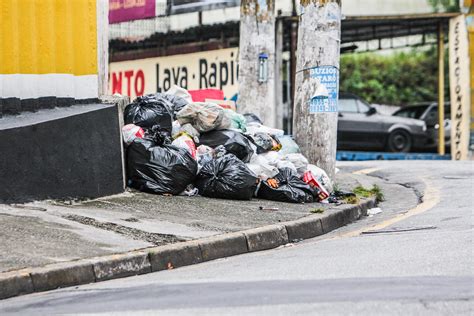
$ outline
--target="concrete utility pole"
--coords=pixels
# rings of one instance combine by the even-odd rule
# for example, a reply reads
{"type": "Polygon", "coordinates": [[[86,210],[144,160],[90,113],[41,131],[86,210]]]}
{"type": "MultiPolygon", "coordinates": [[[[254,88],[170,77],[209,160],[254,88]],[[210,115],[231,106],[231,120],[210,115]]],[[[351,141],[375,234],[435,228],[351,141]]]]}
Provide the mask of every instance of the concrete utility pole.
{"type": "MultiPolygon", "coordinates": [[[[282,58],[284,38],[283,29],[283,21],[280,17],[280,19],[276,19],[275,26],[275,67],[274,82],[275,88],[274,92],[275,98],[275,128],[283,129],[283,110],[284,106],[283,99],[283,86],[282,82],[283,66],[283,58],[282,58]]],[[[281,16],[281,12],[279,9],[278,16],[279,17],[281,16]]]]}
{"type": "Polygon", "coordinates": [[[251,112],[256,114],[263,120],[264,124],[273,127],[277,126],[276,117],[276,109],[274,76],[275,68],[275,27],[274,0],[241,0],[240,32],[239,55],[239,89],[238,108],[240,113],[244,113],[251,112]]]}
{"type": "Polygon", "coordinates": [[[293,127],[295,139],[305,156],[312,162],[324,169],[333,181],[335,177],[335,166],[337,135],[339,77],[341,12],[341,0],[300,0],[301,13],[298,31],[298,43],[295,85],[295,98],[293,127]]]}
{"type": "Polygon", "coordinates": [[[290,104],[292,108],[288,115],[288,120],[291,121],[291,124],[288,124],[288,133],[293,135],[293,112],[295,101],[295,88],[296,66],[296,55],[297,47],[298,27],[298,23],[296,19],[297,17],[296,0],[292,0],[292,16],[290,32],[290,81],[289,79],[290,85],[290,104]]]}

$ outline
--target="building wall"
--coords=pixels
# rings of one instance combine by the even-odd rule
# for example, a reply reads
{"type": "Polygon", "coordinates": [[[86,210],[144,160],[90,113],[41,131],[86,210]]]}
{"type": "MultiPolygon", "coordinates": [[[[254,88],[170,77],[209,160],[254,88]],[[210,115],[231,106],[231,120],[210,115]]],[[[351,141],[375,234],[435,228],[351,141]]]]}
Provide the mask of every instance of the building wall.
{"type": "MultiPolygon", "coordinates": [[[[165,91],[175,84],[189,89],[216,88],[224,90],[225,96],[230,99],[238,90],[237,80],[233,80],[237,70],[223,85],[219,83],[223,80],[221,64],[226,63],[229,69],[237,67],[238,53],[238,47],[218,50],[208,50],[196,53],[131,60],[110,63],[109,92],[129,95],[132,99],[139,95],[165,91]],[[208,68],[206,74],[206,80],[201,80],[200,60],[206,61],[210,66],[214,61],[217,65],[216,74],[212,75],[213,69],[208,68]],[[232,61],[234,66],[229,66],[232,61]]],[[[432,11],[426,0],[415,1],[411,0],[387,0],[383,1],[377,0],[343,0],[343,11],[345,15],[380,15],[426,13],[432,11]]],[[[231,7],[223,9],[202,11],[202,24],[209,25],[231,21],[238,21],[240,17],[240,7],[231,7]]],[[[170,30],[183,30],[198,25],[198,12],[168,16],[170,30]]],[[[292,0],[275,1],[276,11],[281,10],[284,15],[291,15],[292,0]]],[[[401,38],[402,43],[406,43],[406,38],[401,38]]],[[[376,49],[379,44],[376,40],[374,44],[376,49]]],[[[365,47],[365,41],[360,47],[365,47]]]]}
{"type": "Polygon", "coordinates": [[[32,99],[44,97],[53,97],[79,99],[97,98],[99,95],[100,75],[105,59],[100,55],[107,51],[107,40],[101,41],[101,32],[106,31],[107,27],[103,14],[108,10],[107,2],[99,0],[83,0],[79,1],[57,0],[36,1],[32,0],[1,0],[0,8],[0,99],[32,99]]]}
{"type": "Polygon", "coordinates": [[[227,49],[213,50],[195,53],[134,60],[119,62],[114,62],[110,64],[110,71],[109,90],[111,94],[117,93],[129,96],[133,99],[137,96],[150,93],[162,92],[166,91],[174,85],[177,85],[190,90],[214,88],[223,90],[226,97],[230,98],[237,93],[238,87],[237,77],[238,69],[238,48],[229,48],[227,49]]]}
{"type": "MultiPolygon", "coordinates": [[[[428,13],[433,11],[427,0],[344,0],[342,3],[342,15],[351,16],[383,15],[404,14],[428,13]]],[[[233,7],[224,9],[205,11],[202,12],[202,23],[206,24],[223,23],[229,21],[235,21],[240,19],[240,7],[233,7]]],[[[197,25],[198,21],[198,13],[188,13],[170,17],[170,30],[182,30],[197,25]]],[[[283,14],[290,15],[292,8],[292,0],[277,0],[275,6],[276,11],[281,10],[283,14]]]]}
{"type": "MultiPolygon", "coordinates": [[[[110,39],[125,37],[142,39],[156,32],[182,31],[186,29],[199,25],[199,12],[184,13],[166,16],[167,0],[156,0],[156,12],[158,17],[154,19],[143,20],[120,23],[111,25],[110,39]]],[[[426,13],[433,12],[427,0],[342,0],[342,14],[348,16],[385,15],[426,13]]],[[[209,25],[231,21],[238,21],[240,17],[240,8],[238,6],[212,10],[205,10],[201,12],[202,18],[202,24],[209,25]]],[[[275,2],[276,13],[281,10],[283,15],[291,15],[292,9],[292,0],[279,0],[275,2]]]]}
{"type": "Polygon", "coordinates": [[[404,14],[412,14],[429,13],[433,11],[427,0],[355,0],[344,0],[342,3],[342,11],[344,15],[349,16],[385,15],[404,14]]]}
{"type": "Polygon", "coordinates": [[[40,199],[59,198],[95,197],[123,192],[124,180],[120,126],[121,122],[121,112],[117,106],[91,102],[106,92],[108,55],[107,21],[108,5],[107,0],[0,0],[0,203],[22,202],[40,199]],[[74,103],[82,104],[70,107],[74,103]]]}

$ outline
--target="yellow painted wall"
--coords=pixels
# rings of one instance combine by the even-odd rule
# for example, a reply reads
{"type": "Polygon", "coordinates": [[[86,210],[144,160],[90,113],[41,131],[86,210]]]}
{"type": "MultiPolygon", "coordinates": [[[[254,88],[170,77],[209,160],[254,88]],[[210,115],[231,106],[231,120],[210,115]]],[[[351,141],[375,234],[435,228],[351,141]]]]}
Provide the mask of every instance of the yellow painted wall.
{"type": "Polygon", "coordinates": [[[58,74],[89,75],[98,74],[97,41],[97,25],[96,0],[0,0],[0,74],[45,74],[54,73],[58,74]]]}

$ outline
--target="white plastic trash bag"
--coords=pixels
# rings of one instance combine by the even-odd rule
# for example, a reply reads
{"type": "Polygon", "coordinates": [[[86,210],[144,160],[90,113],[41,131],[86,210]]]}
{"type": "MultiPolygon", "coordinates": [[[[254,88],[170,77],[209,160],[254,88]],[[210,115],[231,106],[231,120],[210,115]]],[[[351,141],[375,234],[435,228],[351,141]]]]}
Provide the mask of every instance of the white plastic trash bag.
{"type": "Polygon", "coordinates": [[[332,182],[325,171],[317,166],[312,164],[308,164],[307,167],[307,171],[311,171],[311,172],[316,179],[324,186],[329,193],[333,192],[333,186],[332,182]]]}
{"type": "Polygon", "coordinates": [[[277,151],[270,151],[269,152],[263,153],[258,156],[264,157],[267,161],[267,163],[273,166],[277,166],[277,164],[282,158],[277,151]]]}
{"type": "Polygon", "coordinates": [[[246,132],[246,120],[244,116],[232,110],[228,109],[224,109],[224,116],[221,125],[218,129],[229,129],[227,128],[237,129],[241,131],[242,132],[246,132]]]}
{"type": "Polygon", "coordinates": [[[199,143],[199,138],[200,134],[190,123],[180,126],[178,134],[186,133],[187,134],[192,137],[193,141],[197,143],[199,143]]]}
{"type": "Polygon", "coordinates": [[[287,168],[288,168],[292,170],[296,173],[298,172],[296,166],[291,162],[286,160],[282,160],[277,162],[276,166],[278,169],[287,168]]]}
{"type": "Polygon", "coordinates": [[[196,159],[196,147],[194,142],[190,136],[186,134],[182,134],[174,140],[171,144],[172,145],[176,147],[182,148],[186,149],[190,153],[192,157],[196,159]]]}
{"type": "Polygon", "coordinates": [[[302,154],[298,153],[294,153],[292,154],[287,154],[283,156],[283,160],[293,163],[296,168],[299,175],[302,176],[307,169],[308,164],[308,160],[302,154]]]}
{"type": "Polygon", "coordinates": [[[171,132],[172,137],[176,137],[180,132],[181,125],[180,124],[176,119],[174,122],[173,120],[172,127],[172,134],[171,132]]]}
{"type": "Polygon", "coordinates": [[[224,109],[214,103],[196,102],[187,105],[176,114],[178,122],[182,125],[189,123],[200,133],[207,132],[213,130],[217,128],[221,125],[223,119],[224,113],[224,109]]]}
{"type": "Polygon", "coordinates": [[[247,165],[248,168],[254,172],[257,176],[258,177],[263,180],[267,180],[268,178],[272,178],[278,174],[278,168],[269,164],[268,163],[267,159],[260,155],[253,155],[250,161],[247,165]]]}
{"type": "Polygon", "coordinates": [[[177,97],[180,97],[184,99],[189,103],[191,103],[193,102],[191,94],[185,89],[180,87],[176,85],[173,85],[165,94],[173,95],[177,97]]]}
{"type": "Polygon", "coordinates": [[[124,126],[123,125],[122,131],[123,139],[124,143],[128,146],[132,143],[134,139],[139,138],[143,138],[144,136],[144,130],[140,127],[136,125],[132,124],[128,124],[124,126]]]}
{"type": "Polygon", "coordinates": [[[279,137],[279,140],[282,146],[282,147],[279,152],[283,155],[286,154],[296,153],[300,153],[300,149],[299,147],[290,135],[284,135],[286,136],[279,137]]]}
{"type": "Polygon", "coordinates": [[[246,127],[247,132],[245,133],[249,134],[264,133],[272,135],[279,137],[284,135],[284,131],[279,129],[272,128],[256,123],[248,123],[246,127]]]}
{"type": "Polygon", "coordinates": [[[201,145],[197,147],[196,153],[196,157],[198,164],[198,173],[202,166],[208,162],[212,161],[214,158],[215,150],[210,147],[205,145],[201,145]]]}

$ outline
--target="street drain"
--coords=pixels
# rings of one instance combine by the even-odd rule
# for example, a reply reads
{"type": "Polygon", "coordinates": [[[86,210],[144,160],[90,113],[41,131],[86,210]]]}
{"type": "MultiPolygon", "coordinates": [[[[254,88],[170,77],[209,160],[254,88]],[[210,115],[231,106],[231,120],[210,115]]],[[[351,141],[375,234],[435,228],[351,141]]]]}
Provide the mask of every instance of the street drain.
{"type": "Polygon", "coordinates": [[[418,227],[402,229],[397,229],[383,230],[369,231],[365,231],[360,234],[363,234],[365,235],[370,234],[375,234],[394,233],[398,233],[415,231],[428,230],[435,229],[438,227],[432,226],[425,226],[423,227],[418,227]]]}
{"type": "Polygon", "coordinates": [[[136,240],[143,240],[151,243],[155,245],[161,245],[186,241],[187,239],[170,234],[153,233],[147,232],[142,230],[121,225],[109,222],[102,222],[93,218],[77,215],[70,214],[63,216],[63,218],[83,224],[95,227],[101,229],[115,232],[119,234],[124,235],[136,240]]]}

